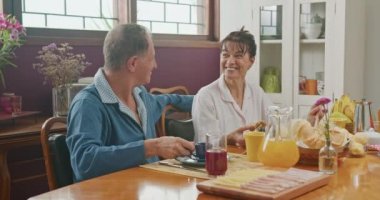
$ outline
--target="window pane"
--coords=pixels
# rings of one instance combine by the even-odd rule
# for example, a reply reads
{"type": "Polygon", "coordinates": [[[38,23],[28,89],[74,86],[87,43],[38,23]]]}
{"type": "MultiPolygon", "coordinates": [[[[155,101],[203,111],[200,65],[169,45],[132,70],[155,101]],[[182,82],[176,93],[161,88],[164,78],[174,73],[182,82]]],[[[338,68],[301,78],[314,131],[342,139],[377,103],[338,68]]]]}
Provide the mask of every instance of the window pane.
{"type": "Polygon", "coordinates": [[[160,21],[164,21],[164,8],[163,3],[146,2],[142,1],[137,1],[137,20],[141,20],[160,21]]]}
{"type": "Polygon", "coordinates": [[[151,23],[146,21],[137,21],[137,24],[139,24],[147,28],[151,31],[152,30],[151,23]]]}
{"type": "Polygon", "coordinates": [[[102,11],[103,17],[110,18],[117,18],[118,16],[118,10],[117,12],[118,5],[117,0],[102,0],[102,11]]]}
{"type": "Polygon", "coordinates": [[[192,6],[191,9],[191,23],[200,23],[200,24],[204,22],[204,17],[205,11],[203,7],[196,6],[192,6]]]}
{"type": "Polygon", "coordinates": [[[173,22],[179,22],[190,23],[190,6],[185,5],[181,5],[167,4],[166,7],[166,21],[173,22]]]}
{"type": "Polygon", "coordinates": [[[205,1],[203,0],[155,0],[151,1],[143,0],[137,0],[137,21],[147,23],[152,21],[153,24],[151,29],[152,33],[185,34],[194,35],[207,35],[207,25],[205,21],[207,13],[206,14],[206,9],[203,5],[205,1]],[[160,25],[164,26],[162,28],[158,27],[160,25]]]}
{"type": "Polygon", "coordinates": [[[152,25],[152,32],[157,33],[164,33],[173,34],[177,34],[177,24],[175,23],[165,23],[157,22],[153,22],[152,25]]]}
{"type": "Polygon", "coordinates": [[[204,0],[179,0],[179,3],[183,4],[198,5],[203,5],[204,0]]]}
{"type": "Polygon", "coordinates": [[[83,27],[83,18],[79,17],[58,16],[55,16],[50,15],[47,19],[47,23],[48,27],[52,28],[56,28],[73,29],[82,29],[83,27]]]}
{"type": "Polygon", "coordinates": [[[176,3],[177,3],[177,0],[153,0],[151,1],[163,2],[176,3]]]}
{"type": "Polygon", "coordinates": [[[72,15],[87,16],[100,17],[100,1],[98,0],[66,0],[66,5],[67,13],[68,15],[72,15]]]}
{"type": "Polygon", "coordinates": [[[117,18],[118,14],[117,4],[118,0],[41,0],[28,0],[20,1],[24,3],[23,8],[25,8],[22,13],[23,17],[23,24],[27,27],[41,27],[67,29],[76,29],[83,30],[81,29],[94,30],[110,30],[118,20],[117,18]],[[35,5],[41,2],[44,6],[37,5],[35,5]],[[45,23],[45,15],[47,19],[45,23]]]}
{"type": "Polygon", "coordinates": [[[85,21],[85,29],[90,30],[103,30],[107,31],[112,29],[115,23],[116,24],[117,24],[117,20],[106,19],[92,18],[86,18],[85,21]]]}
{"type": "Polygon", "coordinates": [[[179,34],[191,35],[195,35],[202,34],[203,32],[203,27],[199,25],[185,24],[179,24],[179,34]]]}
{"type": "Polygon", "coordinates": [[[59,14],[64,14],[64,0],[25,0],[25,11],[28,12],[48,13],[59,14]]]}
{"type": "Polygon", "coordinates": [[[45,27],[45,16],[41,14],[24,14],[22,15],[23,21],[23,25],[27,27],[45,27]]]}
{"type": "Polygon", "coordinates": [[[269,11],[261,11],[261,25],[266,26],[270,26],[271,24],[271,12],[269,11]]]}

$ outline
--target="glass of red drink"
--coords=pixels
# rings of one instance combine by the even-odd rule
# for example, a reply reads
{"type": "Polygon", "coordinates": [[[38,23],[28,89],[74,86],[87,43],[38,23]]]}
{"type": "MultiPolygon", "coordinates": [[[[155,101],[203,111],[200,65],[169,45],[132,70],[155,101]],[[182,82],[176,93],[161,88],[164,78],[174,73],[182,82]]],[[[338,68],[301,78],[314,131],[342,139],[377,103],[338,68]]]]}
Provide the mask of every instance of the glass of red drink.
{"type": "Polygon", "coordinates": [[[215,176],[224,175],[227,170],[227,145],[226,136],[221,133],[207,133],[206,136],[206,169],[209,175],[215,176]]]}

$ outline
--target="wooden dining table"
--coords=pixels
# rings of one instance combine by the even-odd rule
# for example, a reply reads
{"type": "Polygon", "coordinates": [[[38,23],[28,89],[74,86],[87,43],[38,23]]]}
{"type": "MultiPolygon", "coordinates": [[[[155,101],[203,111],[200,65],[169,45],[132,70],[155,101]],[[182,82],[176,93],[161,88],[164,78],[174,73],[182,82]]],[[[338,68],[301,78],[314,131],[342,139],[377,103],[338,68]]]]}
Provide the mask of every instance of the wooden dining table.
{"type": "MultiPolygon", "coordinates": [[[[179,200],[196,199],[200,200],[207,199],[230,199],[227,198],[203,193],[196,188],[196,184],[206,180],[172,173],[158,171],[141,167],[134,167],[74,184],[30,198],[30,200],[35,200],[58,199],[63,200],[68,199],[72,200],[97,199],[150,199],[179,200]]],[[[369,199],[380,199],[380,157],[375,154],[369,154],[360,158],[346,158],[340,165],[336,174],[332,175],[328,184],[298,197],[295,199],[309,200],[318,199],[342,199],[346,200],[369,199]]],[[[319,169],[315,166],[308,166],[298,165],[295,167],[317,171],[319,169]]],[[[242,150],[235,147],[229,147],[229,152],[242,152],[242,150]]]]}

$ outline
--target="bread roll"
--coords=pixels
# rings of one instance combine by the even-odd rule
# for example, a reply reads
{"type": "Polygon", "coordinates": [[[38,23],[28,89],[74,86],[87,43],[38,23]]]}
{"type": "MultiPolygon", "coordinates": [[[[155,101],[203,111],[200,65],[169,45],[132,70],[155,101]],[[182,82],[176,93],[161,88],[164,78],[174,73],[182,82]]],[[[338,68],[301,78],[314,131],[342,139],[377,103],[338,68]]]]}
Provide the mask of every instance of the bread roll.
{"type": "Polygon", "coordinates": [[[352,139],[354,139],[352,140],[363,145],[366,145],[368,141],[368,137],[367,133],[363,132],[357,132],[353,137],[352,139]]]}
{"type": "Polygon", "coordinates": [[[291,128],[291,132],[296,135],[297,140],[298,139],[301,139],[302,137],[301,131],[300,131],[303,126],[306,125],[310,124],[307,120],[301,119],[296,119],[292,120],[291,128]]]}

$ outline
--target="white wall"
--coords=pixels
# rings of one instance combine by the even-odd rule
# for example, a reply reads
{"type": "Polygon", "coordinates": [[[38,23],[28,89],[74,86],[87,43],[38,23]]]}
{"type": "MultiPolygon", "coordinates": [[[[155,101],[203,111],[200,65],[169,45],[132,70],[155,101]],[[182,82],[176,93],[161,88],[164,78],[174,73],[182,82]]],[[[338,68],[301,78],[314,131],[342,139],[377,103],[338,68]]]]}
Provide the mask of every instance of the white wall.
{"type": "Polygon", "coordinates": [[[220,34],[221,40],[227,35],[231,32],[234,31],[240,30],[240,28],[244,25],[246,30],[252,31],[252,15],[251,11],[252,5],[252,1],[250,0],[221,0],[220,3],[220,14],[221,12],[220,21],[220,34]]]}
{"type": "MultiPolygon", "coordinates": [[[[221,40],[231,32],[234,31],[240,30],[242,26],[245,26],[245,29],[250,31],[251,33],[253,32],[252,15],[252,0],[220,0],[220,36],[221,40]]],[[[248,71],[247,76],[247,80],[255,80],[255,76],[256,64],[248,71]]],[[[259,40],[259,36],[255,36],[256,44],[259,40]]]]}
{"type": "Polygon", "coordinates": [[[380,107],[380,54],[380,11],[380,0],[366,0],[367,19],[366,22],[366,46],[365,65],[364,82],[364,94],[367,99],[373,101],[372,111],[377,111],[380,107]]]}

